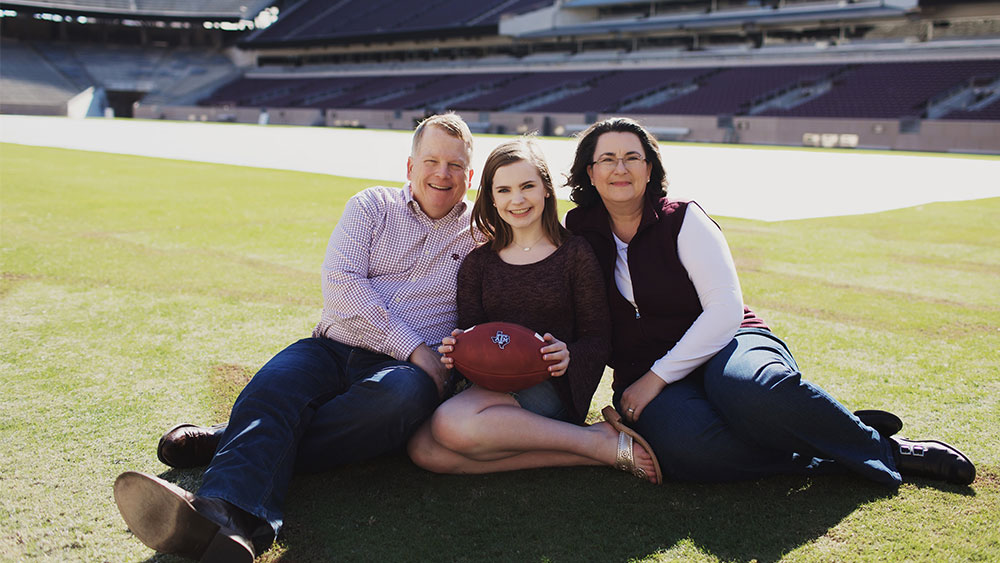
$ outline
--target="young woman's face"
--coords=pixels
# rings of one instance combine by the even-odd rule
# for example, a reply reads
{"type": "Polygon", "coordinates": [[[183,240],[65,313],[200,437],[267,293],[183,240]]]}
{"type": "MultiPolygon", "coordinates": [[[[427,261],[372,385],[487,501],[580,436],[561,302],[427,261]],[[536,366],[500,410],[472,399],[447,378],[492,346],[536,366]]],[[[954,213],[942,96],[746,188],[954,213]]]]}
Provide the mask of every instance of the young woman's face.
{"type": "Polygon", "coordinates": [[[604,202],[624,203],[641,201],[650,178],[651,166],[645,159],[644,149],[638,136],[630,132],[607,132],[598,137],[593,157],[593,162],[588,168],[588,173],[593,184],[604,202]]]}
{"type": "Polygon", "coordinates": [[[493,179],[492,194],[495,206],[501,219],[515,229],[528,227],[541,220],[547,194],[542,180],[535,166],[529,162],[522,160],[497,168],[493,179]]]}

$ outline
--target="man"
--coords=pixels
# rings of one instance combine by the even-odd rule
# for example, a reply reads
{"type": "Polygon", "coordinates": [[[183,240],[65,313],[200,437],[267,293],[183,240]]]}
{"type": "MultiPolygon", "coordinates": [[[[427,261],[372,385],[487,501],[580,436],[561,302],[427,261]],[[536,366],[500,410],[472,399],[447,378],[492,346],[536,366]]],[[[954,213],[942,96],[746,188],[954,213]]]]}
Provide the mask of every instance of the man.
{"type": "MultiPolygon", "coordinates": [[[[114,493],[120,512],[133,533],[146,545],[160,551],[207,561],[252,561],[257,551],[271,544],[281,526],[284,496],[294,471],[318,471],[399,449],[439,403],[448,375],[435,350],[438,342],[455,327],[456,274],[462,260],[474,246],[465,196],[471,181],[472,136],[467,125],[454,113],[427,118],[415,129],[407,170],[408,184],[401,189],[374,186],[355,195],[348,203],[330,239],[322,271],[324,310],[312,337],[295,342],[271,359],[251,380],[235,402],[227,428],[204,429],[185,424],[164,436],[175,456],[219,443],[196,496],[152,475],[125,471],[115,482],[114,493]]],[[[163,460],[164,441],[157,452],[163,460]]]]}

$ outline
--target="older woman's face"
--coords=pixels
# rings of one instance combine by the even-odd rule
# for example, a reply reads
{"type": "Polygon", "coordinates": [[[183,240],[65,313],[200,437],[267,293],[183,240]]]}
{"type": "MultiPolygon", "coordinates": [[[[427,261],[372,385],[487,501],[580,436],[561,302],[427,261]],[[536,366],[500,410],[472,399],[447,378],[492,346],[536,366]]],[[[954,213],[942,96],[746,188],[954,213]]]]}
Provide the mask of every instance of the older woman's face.
{"type": "Polygon", "coordinates": [[[592,163],[588,168],[590,179],[605,204],[614,203],[641,203],[650,176],[651,165],[646,162],[642,144],[638,136],[630,132],[609,132],[601,135],[597,140],[592,163]]]}

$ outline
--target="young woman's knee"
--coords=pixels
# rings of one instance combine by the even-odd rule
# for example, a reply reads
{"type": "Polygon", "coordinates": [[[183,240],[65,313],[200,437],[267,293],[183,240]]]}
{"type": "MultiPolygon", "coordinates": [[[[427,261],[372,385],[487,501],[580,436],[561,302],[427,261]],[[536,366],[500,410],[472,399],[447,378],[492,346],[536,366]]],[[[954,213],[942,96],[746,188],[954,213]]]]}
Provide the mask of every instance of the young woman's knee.
{"type": "Polygon", "coordinates": [[[464,453],[474,450],[478,442],[475,437],[472,418],[475,414],[468,405],[456,400],[449,400],[442,404],[433,414],[430,421],[430,433],[435,441],[442,446],[455,452],[464,453]]]}
{"type": "Polygon", "coordinates": [[[489,424],[480,417],[484,410],[494,407],[504,406],[517,407],[516,401],[507,395],[484,390],[479,388],[471,388],[446,401],[435,411],[430,424],[432,435],[437,442],[446,448],[467,455],[475,455],[482,450],[483,435],[491,431],[489,424]]]}
{"type": "Polygon", "coordinates": [[[426,470],[439,473],[447,472],[448,468],[443,463],[443,458],[439,455],[440,447],[434,440],[431,434],[429,424],[425,424],[419,428],[407,444],[407,453],[414,464],[426,470]]]}

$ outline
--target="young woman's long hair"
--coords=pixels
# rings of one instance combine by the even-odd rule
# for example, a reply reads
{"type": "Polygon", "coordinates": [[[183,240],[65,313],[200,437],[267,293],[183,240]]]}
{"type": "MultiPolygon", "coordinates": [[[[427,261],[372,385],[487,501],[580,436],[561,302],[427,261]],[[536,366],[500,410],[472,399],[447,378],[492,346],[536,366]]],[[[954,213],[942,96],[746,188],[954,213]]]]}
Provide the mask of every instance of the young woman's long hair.
{"type": "Polygon", "coordinates": [[[530,162],[537,171],[546,194],[541,220],[543,229],[548,238],[558,247],[568,235],[568,231],[559,223],[555,191],[548,166],[535,141],[529,137],[522,137],[503,143],[495,148],[488,157],[484,166],[478,194],[472,212],[472,221],[473,227],[483,233],[494,251],[498,251],[513,243],[512,229],[499,215],[492,192],[494,176],[500,167],[522,161],[530,162]]]}

